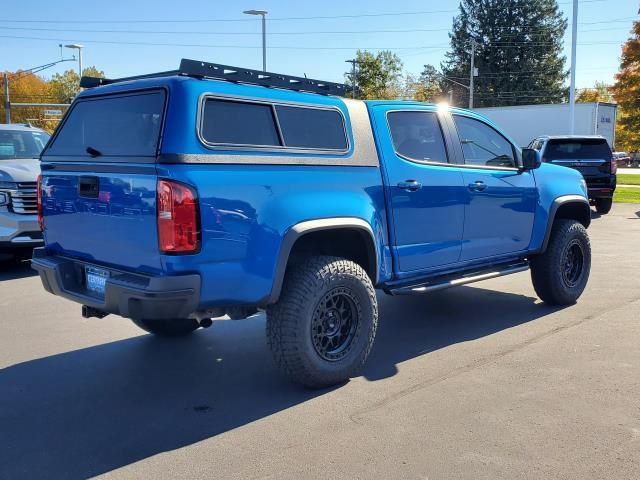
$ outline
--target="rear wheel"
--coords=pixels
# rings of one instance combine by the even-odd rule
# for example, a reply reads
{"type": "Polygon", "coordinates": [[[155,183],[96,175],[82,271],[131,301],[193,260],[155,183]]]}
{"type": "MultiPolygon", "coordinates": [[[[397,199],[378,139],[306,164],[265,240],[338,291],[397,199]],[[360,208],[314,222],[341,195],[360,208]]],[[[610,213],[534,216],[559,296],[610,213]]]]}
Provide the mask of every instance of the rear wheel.
{"type": "Polygon", "coordinates": [[[612,207],[612,198],[598,198],[600,199],[595,199],[595,203],[596,211],[600,214],[605,214],[609,213],[612,207]]]}
{"type": "Polygon", "coordinates": [[[372,283],[365,271],[357,263],[336,257],[319,256],[308,258],[288,268],[279,301],[267,309],[267,339],[276,364],[283,369],[294,382],[310,387],[318,388],[343,382],[356,375],[365,363],[373,344],[377,327],[378,315],[377,301],[372,283]]]}
{"type": "Polygon", "coordinates": [[[195,319],[166,319],[162,320],[133,320],[133,323],[147,332],[166,337],[178,337],[187,335],[199,328],[199,322],[195,319]]]}
{"type": "Polygon", "coordinates": [[[554,305],[566,305],[574,303],[580,296],[586,286],[590,272],[591,258],[590,242],[585,227],[575,220],[555,220],[547,249],[544,253],[531,259],[531,276],[536,293],[546,303],[554,305]]]}

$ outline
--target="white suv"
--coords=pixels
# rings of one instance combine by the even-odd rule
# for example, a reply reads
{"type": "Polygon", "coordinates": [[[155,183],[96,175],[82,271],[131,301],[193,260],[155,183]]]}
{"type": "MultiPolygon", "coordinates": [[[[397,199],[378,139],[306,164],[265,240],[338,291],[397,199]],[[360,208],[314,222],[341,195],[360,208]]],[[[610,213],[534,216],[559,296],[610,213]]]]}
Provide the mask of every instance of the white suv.
{"type": "Polygon", "coordinates": [[[37,220],[36,185],[40,171],[39,156],[49,138],[49,134],[43,130],[26,125],[12,124],[0,124],[0,254],[30,255],[30,250],[34,247],[43,244],[42,237],[37,220]]]}

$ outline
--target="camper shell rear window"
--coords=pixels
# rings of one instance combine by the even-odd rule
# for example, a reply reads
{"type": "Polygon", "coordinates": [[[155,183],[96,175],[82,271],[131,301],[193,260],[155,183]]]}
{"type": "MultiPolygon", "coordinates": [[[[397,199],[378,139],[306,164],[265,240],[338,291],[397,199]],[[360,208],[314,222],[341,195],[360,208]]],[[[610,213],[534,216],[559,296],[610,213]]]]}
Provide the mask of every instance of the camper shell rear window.
{"type": "Polygon", "coordinates": [[[157,155],[166,101],[165,90],[157,89],[135,92],[82,98],[75,103],[66,117],[63,124],[46,150],[45,155],[69,157],[69,161],[79,157],[99,158],[104,161],[103,157],[153,157],[157,155]]]}

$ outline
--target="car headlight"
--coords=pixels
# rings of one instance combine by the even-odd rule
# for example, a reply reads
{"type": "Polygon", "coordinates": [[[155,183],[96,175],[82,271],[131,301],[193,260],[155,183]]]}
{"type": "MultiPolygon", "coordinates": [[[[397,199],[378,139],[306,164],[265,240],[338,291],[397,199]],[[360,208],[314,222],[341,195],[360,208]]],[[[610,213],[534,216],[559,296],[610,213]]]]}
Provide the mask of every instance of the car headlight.
{"type": "Polygon", "coordinates": [[[0,180],[0,190],[4,190],[6,189],[10,190],[17,189],[17,183],[9,181],[6,181],[0,180]]]}

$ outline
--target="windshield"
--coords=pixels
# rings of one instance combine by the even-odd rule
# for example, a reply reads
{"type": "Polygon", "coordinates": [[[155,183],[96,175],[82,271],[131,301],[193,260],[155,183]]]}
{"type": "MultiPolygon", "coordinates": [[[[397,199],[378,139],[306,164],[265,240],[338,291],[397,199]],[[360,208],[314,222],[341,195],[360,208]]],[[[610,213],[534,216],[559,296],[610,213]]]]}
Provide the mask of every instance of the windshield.
{"type": "Polygon", "coordinates": [[[570,140],[550,140],[544,153],[544,158],[546,161],[559,160],[569,160],[592,159],[609,160],[613,157],[611,151],[605,139],[583,139],[579,140],[574,139],[570,140]]]}
{"type": "Polygon", "coordinates": [[[47,150],[46,155],[57,156],[91,157],[106,156],[155,156],[157,150],[164,106],[165,95],[163,91],[152,91],[133,94],[113,95],[95,98],[81,99],[73,106],[71,112],[47,150]]]}
{"type": "Polygon", "coordinates": [[[38,158],[49,138],[49,136],[46,132],[42,131],[12,130],[0,130],[0,160],[4,160],[28,158],[38,158]]]}

